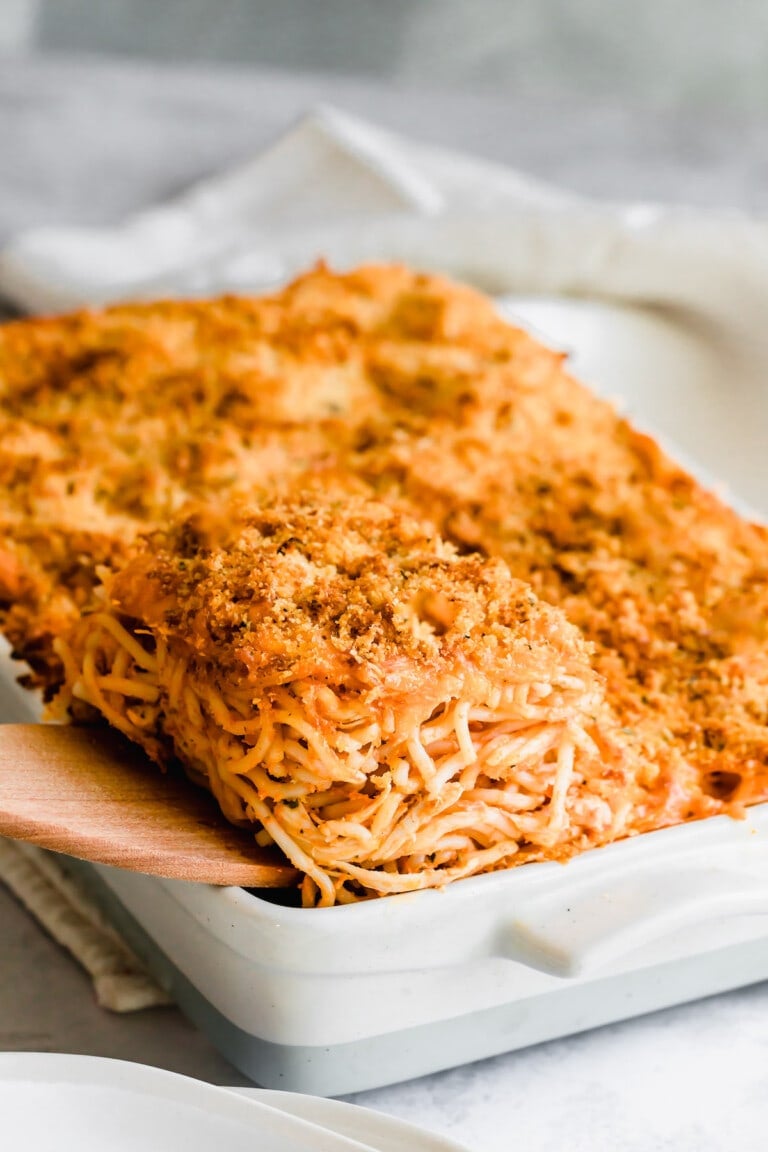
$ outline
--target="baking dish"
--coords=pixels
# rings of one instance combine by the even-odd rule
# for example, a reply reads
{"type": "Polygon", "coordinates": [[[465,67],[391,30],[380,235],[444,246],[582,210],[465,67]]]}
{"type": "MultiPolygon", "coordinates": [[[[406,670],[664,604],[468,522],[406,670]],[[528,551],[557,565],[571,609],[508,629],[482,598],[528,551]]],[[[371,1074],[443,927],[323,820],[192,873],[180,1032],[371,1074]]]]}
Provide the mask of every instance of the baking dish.
{"type": "MultiPolygon", "coordinates": [[[[300,910],[240,889],[213,889],[70,862],[73,868],[183,1008],[239,1068],[259,1084],[324,1095],[371,1088],[759,980],[768,976],[768,805],[761,805],[740,821],[722,817],[649,834],[588,853],[566,864],[537,864],[457,882],[444,892],[427,891],[331,909],[300,910]]],[[[760,344],[732,347],[729,336],[681,311],[554,298],[506,298],[502,308],[549,340],[573,350],[575,373],[611,395],[620,391],[634,418],[676,445],[677,456],[694,460],[700,474],[721,476],[760,510],[768,505],[768,479],[763,480],[764,448],[757,421],[767,360],[760,344]]],[[[7,720],[29,718],[38,706],[5,679],[0,705],[7,720]]]]}

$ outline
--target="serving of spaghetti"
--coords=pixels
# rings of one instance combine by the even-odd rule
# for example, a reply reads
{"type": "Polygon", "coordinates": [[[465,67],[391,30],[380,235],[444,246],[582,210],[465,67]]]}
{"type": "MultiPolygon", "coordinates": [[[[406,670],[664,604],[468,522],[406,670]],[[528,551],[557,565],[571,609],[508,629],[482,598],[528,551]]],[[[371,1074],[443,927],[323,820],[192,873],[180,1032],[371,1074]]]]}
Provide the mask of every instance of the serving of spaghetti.
{"type": "Polygon", "coordinates": [[[365,895],[410,891],[526,859],[567,853],[623,833],[631,804],[631,776],[585,642],[560,614],[543,604],[498,561],[459,555],[429,527],[392,507],[356,496],[324,498],[315,491],[310,499],[262,500],[255,509],[231,511],[213,538],[185,519],[105,583],[109,607],[85,616],[59,649],[74,697],[91,705],[156,758],[178,757],[208,785],[229,820],[257,822],[304,875],[303,902],[327,905],[365,895]]]}
{"type": "Polygon", "coordinates": [[[17,322],[0,329],[0,623],[37,684],[75,719],[102,717],[142,745],[159,764],[175,759],[212,791],[225,814],[279,847],[303,873],[302,900],[310,907],[441,885],[460,877],[535,860],[560,859],[617,838],[768,799],[768,533],[727,508],[563,369],[563,358],[503,321],[488,301],[470,289],[397,267],[374,267],[339,276],[321,266],[273,297],[124,306],[51,320],[17,322]]]}

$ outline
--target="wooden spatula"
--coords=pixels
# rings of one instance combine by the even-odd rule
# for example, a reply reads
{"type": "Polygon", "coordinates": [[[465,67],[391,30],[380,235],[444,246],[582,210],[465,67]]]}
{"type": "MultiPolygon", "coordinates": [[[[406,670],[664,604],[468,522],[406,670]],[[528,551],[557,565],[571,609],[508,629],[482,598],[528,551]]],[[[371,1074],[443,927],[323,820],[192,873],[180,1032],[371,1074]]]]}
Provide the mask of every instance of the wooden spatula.
{"type": "Polygon", "coordinates": [[[134,745],[110,729],[34,724],[1,724],[0,729],[0,834],[83,859],[165,877],[222,885],[253,887],[284,887],[296,881],[298,873],[274,850],[262,849],[255,843],[253,832],[228,824],[210,796],[182,777],[163,773],[134,745]]]}

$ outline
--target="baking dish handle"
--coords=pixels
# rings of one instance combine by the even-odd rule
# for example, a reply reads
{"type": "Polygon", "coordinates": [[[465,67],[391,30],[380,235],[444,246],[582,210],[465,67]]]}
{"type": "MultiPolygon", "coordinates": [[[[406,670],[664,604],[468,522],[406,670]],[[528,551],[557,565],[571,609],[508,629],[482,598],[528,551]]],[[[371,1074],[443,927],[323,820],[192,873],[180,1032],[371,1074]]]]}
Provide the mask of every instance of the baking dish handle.
{"type": "Polygon", "coordinates": [[[768,870],[762,875],[733,868],[690,867],[651,871],[635,877],[614,878],[614,884],[592,883],[525,903],[513,920],[507,922],[498,951],[507,958],[546,973],[563,977],[586,976],[620,958],[686,928],[737,916],[768,915],[768,870]]]}

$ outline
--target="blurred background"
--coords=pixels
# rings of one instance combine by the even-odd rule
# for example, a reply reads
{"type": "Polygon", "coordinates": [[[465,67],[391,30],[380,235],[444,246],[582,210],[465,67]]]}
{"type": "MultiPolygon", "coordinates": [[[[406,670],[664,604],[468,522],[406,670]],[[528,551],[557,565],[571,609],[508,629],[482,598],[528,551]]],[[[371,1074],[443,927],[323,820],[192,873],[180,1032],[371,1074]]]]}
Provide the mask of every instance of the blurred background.
{"type": "Polygon", "coordinates": [[[401,0],[0,0],[0,240],[31,223],[111,220],[183,187],[194,179],[255,153],[314,105],[325,102],[425,141],[473,152],[592,197],[627,200],[657,200],[764,210],[768,205],[768,5],[764,0],[401,0]]]}
{"type": "Polygon", "coordinates": [[[768,103],[768,7],[764,0],[573,0],[0,0],[0,43],[5,52],[78,51],[180,61],[215,61],[367,76],[419,85],[429,84],[561,99],[609,99],[654,108],[762,112],[768,103]]]}

